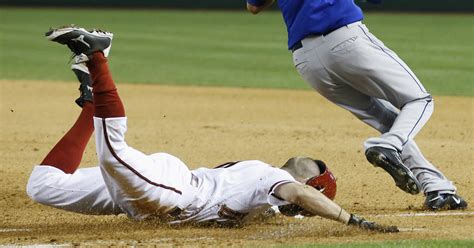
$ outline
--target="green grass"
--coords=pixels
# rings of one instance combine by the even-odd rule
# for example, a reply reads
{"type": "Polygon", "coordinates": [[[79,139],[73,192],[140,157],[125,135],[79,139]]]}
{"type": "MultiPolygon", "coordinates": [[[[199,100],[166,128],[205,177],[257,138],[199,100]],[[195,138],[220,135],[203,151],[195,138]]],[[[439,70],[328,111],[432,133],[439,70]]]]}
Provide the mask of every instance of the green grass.
{"type": "MultiPolygon", "coordinates": [[[[66,49],[47,41],[43,36],[48,27],[71,23],[89,27],[99,26],[115,32],[114,45],[111,55],[111,67],[116,81],[132,83],[155,83],[177,85],[212,85],[245,87],[310,89],[294,69],[290,53],[286,49],[286,30],[279,12],[271,12],[253,16],[245,12],[215,11],[127,10],[47,9],[18,9],[2,8],[0,12],[0,79],[67,80],[73,80],[73,76],[67,69],[68,54],[66,49]]],[[[473,28],[474,15],[405,14],[369,13],[365,21],[371,30],[408,63],[430,92],[439,95],[460,95],[473,96],[474,49],[473,28]]]]}
{"type": "Polygon", "coordinates": [[[290,246],[280,246],[287,248],[293,247],[304,248],[316,247],[321,248],[426,248],[453,248],[474,247],[474,240],[411,240],[409,241],[397,241],[383,242],[361,243],[339,244],[312,245],[290,246]]]}

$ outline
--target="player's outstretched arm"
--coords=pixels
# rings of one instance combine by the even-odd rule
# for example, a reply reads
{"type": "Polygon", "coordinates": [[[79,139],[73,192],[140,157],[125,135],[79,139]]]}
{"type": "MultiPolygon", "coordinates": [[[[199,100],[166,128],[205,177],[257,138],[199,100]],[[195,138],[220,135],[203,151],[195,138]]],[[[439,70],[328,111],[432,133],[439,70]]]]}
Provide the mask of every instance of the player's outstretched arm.
{"type": "Polygon", "coordinates": [[[314,188],[310,186],[297,183],[288,183],[279,186],[275,191],[275,194],[286,201],[296,204],[312,214],[340,222],[344,224],[359,226],[359,228],[382,232],[398,232],[398,228],[395,226],[383,226],[366,220],[355,215],[349,213],[340,206],[328,198],[323,194],[314,188]]]}
{"type": "Polygon", "coordinates": [[[274,0],[247,0],[247,10],[253,14],[257,14],[266,8],[270,6],[274,3],[274,0]]]}

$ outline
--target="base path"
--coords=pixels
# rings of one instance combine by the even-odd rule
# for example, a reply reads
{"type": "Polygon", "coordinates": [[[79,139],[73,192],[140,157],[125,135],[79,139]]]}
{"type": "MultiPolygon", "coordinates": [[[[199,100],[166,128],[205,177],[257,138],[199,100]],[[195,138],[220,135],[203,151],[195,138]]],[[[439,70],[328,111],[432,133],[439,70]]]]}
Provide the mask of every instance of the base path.
{"type": "MultiPolygon", "coordinates": [[[[78,95],[76,82],[18,81],[0,80],[0,215],[0,244],[22,244],[125,245],[240,246],[249,247],[286,244],[363,242],[420,239],[473,239],[474,215],[426,215],[421,218],[407,218],[403,215],[427,213],[420,210],[424,199],[422,194],[412,196],[398,189],[388,174],[370,165],[365,159],[362,142],[377,133],[343,110],[330,103],[311,90],[287,90],[137,85],[118,83],[118,88],[124,102],[129,119],[128,144],[148,153],[163,151],[176,155],[192,168],[203,166],[211,167],[232,160],[259,159],[278,166],[292,156],[305,155],[326,161],[338,180],[337,202],[347,209],[381,222],[399,225],[403,232],[396,234],[371,234],[318,218],[293,219],[280,216],[260,223],[251,223],[241,230],[188,227],[173,228],[155,222],[135,222],[123,216],[88,216],[64,212],[33,203],[27,196],[25,190],[27,180],[33,165],[39,162],[70,126],[80,110],[73,101],[78,95]]],[[[417,137],[417,142],[429,160],[439,167],[457,186],[460,194],[465,197],[471,207],[463,212],[472,213],[474,190],[474,144],[473,139],[474,97],[435,97],[435,111],[431,119],[417,137]]],[[[90,142],[84,157],[84,165],[96,166],[94,142],[90,142]]]]}

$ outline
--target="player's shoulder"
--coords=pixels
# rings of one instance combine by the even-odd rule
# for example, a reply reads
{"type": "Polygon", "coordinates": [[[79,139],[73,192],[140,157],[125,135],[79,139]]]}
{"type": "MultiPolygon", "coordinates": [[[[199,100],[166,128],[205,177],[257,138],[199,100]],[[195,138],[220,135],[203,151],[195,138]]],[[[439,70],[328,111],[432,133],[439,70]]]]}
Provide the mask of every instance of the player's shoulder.
{"type": "Polygon", "coordinates": [[[259,160],[249,160],[247,161],[242,161],[242,165],[248,168],[253,166],[252,171],[253,172],[260,171],[260,172],[270,176],[271,175],[275,176],[276,177],[284,177],[290,179],[294,179],[293,178],[288,172],[263,161],[259,160]]]}
{"type": "Polygon", "coordinates": [[[245,160],[238,162],[241,163],[249,165],[266,166],[271,166],[271,165],[263,161],[259,160],[245,160]]]}
{"type": "Polygon", "coordinates": [[[281,169],[277,168],[270,164],[260,160],[246,160],[244,161],[240,161],[239,164],[240,166],[247,167],[255,167],[259,168],[263,170],[279,170],[281,169]]]}

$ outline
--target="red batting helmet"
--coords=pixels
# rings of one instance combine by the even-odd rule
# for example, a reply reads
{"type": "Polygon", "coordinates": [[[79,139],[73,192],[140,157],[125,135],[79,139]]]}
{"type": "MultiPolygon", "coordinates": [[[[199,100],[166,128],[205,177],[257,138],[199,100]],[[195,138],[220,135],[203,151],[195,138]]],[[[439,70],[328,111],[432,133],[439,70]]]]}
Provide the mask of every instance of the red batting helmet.
{"type": "Polygon", "coordinates": [[[318,160],[314,160],[318,166],[320,170],[321,174],[317,176],[313,177],[308,180],[307,179],[306,185],[309,185],[317,189],[327,197],[332,200],[334,200],[336,193],[337,187],[336,183],[336,179],[333,174],[327,167],[323,161],[318,160]]]}
{"type": "MultiPolygon", "coordinates": [[[[311,159],[318,165],[320,171],[320,175],[312,177],[306,181],[306,185],[308,185],[317,189],[327,197],[332,200],[335,198],[337,187],[335,178],[331,171],[327,167],[323,161],[311,159]]],[[[300,214],[304,216],[310,217],[315,215],[295,204],[287,204],[289,205],[280,206],[278,207],[280,212],[285,215],[290,216],[294,216],[300,214]]],[[[290,161],[293,163],[296,161],[290,161]]],[[[289,164],[290,162],[286,162],[289,164]]]]}

